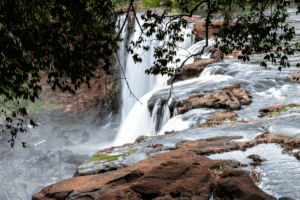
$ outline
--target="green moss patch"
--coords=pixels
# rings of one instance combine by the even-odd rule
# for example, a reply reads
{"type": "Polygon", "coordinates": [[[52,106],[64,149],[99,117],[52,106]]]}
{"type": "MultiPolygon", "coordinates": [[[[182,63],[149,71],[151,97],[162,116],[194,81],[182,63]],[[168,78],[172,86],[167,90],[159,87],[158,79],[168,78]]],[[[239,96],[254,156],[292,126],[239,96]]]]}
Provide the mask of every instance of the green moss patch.
{"type": "Polygon", "coordinates": [[[268,116],[273,116],[278,115],[282,112],[285,112],[295,107],[300,107],[300,106],[299,104],[291,103],[292,104],[287,104],[283,106],[280,110],[274,112],[270,112],[269,111],[268,116]]]}
{"type": "MultiPolygon", "coordinates": [[[[132,154],[136,152],[137,150],[138,149],[133,149],[129,151],[122,154],[117,155],[113,155],[101,154],[102,153],[95,154],[87,160],[84,162],[87,163],[93,161],[103,161],[108,162],[113,161],[118,159],[118,157],[123,156],[123,157],[127,155],[128,154],[132,154]]],[[[98,162],[94,163],[96,164],[100,163],[98,162]]]]}

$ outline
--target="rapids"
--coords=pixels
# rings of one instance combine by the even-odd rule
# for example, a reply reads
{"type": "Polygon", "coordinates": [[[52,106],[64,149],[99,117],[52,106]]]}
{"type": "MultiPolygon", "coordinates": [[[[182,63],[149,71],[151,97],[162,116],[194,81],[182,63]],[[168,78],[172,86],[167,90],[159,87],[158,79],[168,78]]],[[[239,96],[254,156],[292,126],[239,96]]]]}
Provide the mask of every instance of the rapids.
{"type": "MultiPolygon", "coordinates": [[[[29,141],[25,150],[18,143],[13,150],[8,145],[6,140],[0,138],[1,147],[0,162],[0,200],[30,200],[31,196],[50,184],[72,177],[78,167],[94,153],[100,149],[132,142],[140,135],[164,135],[164,131],[181,131],[171,137],[163,137],[159,142],[167,146],[171,146],[182,140],[193,140],[218,136],[232,135],[244,136],[239,140],[248,141],[267,130],[274,134],[281,133],[300,138],[300,122],[299,109],[295,108],[281,116],[270,119],[257,117],[260,108],[276,104],[300,103],[300,85],[288,81],[287,76],[299,70],[294,67],[284,68],[280,73],[277,69],[278,66],[268,63],[268,70],[261,68],[258,63],[264,55],[252,55],[250,62],[244,63],[235,59],[227,59],[220,63],[208,65],[199,77],[175,83],[173,88],[172,99],[166,104],[162,105],[160,101],[169,95],[170,86],[165,83],[169,77],[145,75],[145,69],[149,68],[154,59],[152,55],[153,49],[145,53],[140,50],[134,52],[143,55],[143,62],[136,65],[126,51],[126,45],[131,40],[135,40],[139,36],[140,31],[136,24],[134,33],[130,35],[126,24],[121,35],[125,40],[119,44],[120,48],[118,56],[132,92],[139,100],[138,102],[130,93],[124,81],[121,86],[121,120],[110,115],[104,125],[64,121],[37,121],[41,124],[36,130],[26,126],[28,132],[20,136],[20,140],[29,141]],[[189,129],[204,122],[215,113],[223,110],[202,108],[195,109],[178,116],[175,110],[171,116],[168,106],[173,100],[181,100],[199,93],[220,91],[223,87],[240,82],[242,88],[247,90],[253,98],[252,104],[243,106],[241,110],[235,111],[240,117],[249,120],[253,124],[202,129],[189,129]],[[156,102],[151,116],[148,109],[148,101],[156,102]],[[88,136],[89,142],[81,143],[88,136]]],[[[244,152],[238,151],[212,155],[208,158],[217,159],[234,159],[244,163],[250,162],[247,156],[251,154],[257,154],[267,159],[262,166],[258,166],[255,170],[261,173],[261,180],[256,184],[265,192],[278,198],[285,196],[300,200],[300,162],[293,157],[282,153],[280,147],[275,144],[265,144],[251,148],[244,152]]],[[[201,50],[205,41],[196,42],[193,37],[188,37],[194,24],[190,23],[187,29],[183,30],[185,41],[178,45],[182,47],[178,52],[178,57],[183,58],[189,54],[201,50]]],[[[141,148],[137,151],[138,157],[132,156],[130,162],[134,163],[146,157],[142,144],[138,144],[141,148]]],[[[300,24],[294,23],[297,36],[294,41],[299,41],[300,24]]],[[[300,58],[300,53],[290,58],[292,64],[298,62],[300,58]]],[[[289,21],[298,20],[297,15],[290,15],[289,21]]],[[[124,15],[119,17],[120,25],[125,18],[124,15]]],[[[202,55],[203,58],[209,58],[209,53],[202,55]]],[[[153,47],[159,43],[148,43],[153,47]]],[[[192,58],[186,64],[193,63],[192,58]]],[[[295,8],[288,11],[294,12],[295,8]]],[[[210,41],[211,46],[214,41],[210,41]]]]}

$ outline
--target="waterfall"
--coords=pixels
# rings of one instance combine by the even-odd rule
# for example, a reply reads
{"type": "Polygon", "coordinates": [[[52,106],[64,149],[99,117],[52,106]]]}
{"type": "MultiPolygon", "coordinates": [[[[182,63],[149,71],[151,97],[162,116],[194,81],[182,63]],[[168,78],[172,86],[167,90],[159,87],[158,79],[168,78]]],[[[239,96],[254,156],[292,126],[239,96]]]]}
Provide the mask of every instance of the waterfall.
{"type": "MultiPolygon", "coordinates": [[[[150,50],[145,52],[143,49],[134,49],[134,52],[142,57],[142,63],[135,63],[131,55],[127,57],[125,73],[130,89],[127,88],[127,84],[123,82],[122,87],[122,93],[121,97],[123,102],[122,107],[122,124],[116,138],[115,137],[114,145],[120,145],[132,142],[140,135],[156,135],[163,126],[168,122],[171,117],[169,106],[171,99],[162,106],[161,102],[157,102],[151,117],[148,108],[147,101],[156,90],[164,87],[168,87],[166,83],[169,77],[158,75],[157,76],[145,74],[145,70],[150,68],[155,59],[153,56],[154,48],[160,44],[156,39],[155,35],[148,37],[145,45],[150,45],[150,50]],[[158,110],[160,111],[159,121],[156,125],[158,115],[157,114],[158,110]],[[140,101],[139,103],[131,94],[131,91],[140,101]]],[[[189,29],[182,29],[182,33],[184,34],[184,42],[178,44],[179,48],[177,52],[177,58],[181,58],[182,61],[188,56],[201,50],[205,42],[201,42],[196,45],[192,45],[191,30],[189,29]]],[[[139,37],[141,33],[138,23],[135,23],[135,31],[130,40],[136,41],[139,37]]],[[[136,15],[141,25],[144,23],[141,17],[141,12],[136,15]]],[[[192,58],[185,63],[189,64],[193,62],[192,58]]],[[[169,67],[173,67],[171,64],[169,67]]]]}
{"type": "MultiPolygon", "coordinates": [[[[148,75],[144,73],[146,69],[148,69],[154,60],[153,55],[154,50],[153,47],[158,45],[155,40],[151,42],[150,40],[155,39],[155,35],[147,39],[149,40],[145,44],[150,46],[150,50],[145,52],[140,48],[133,51],[142,57],[142,63],[135,63],[131,55],[129,55],[126,64],[125,76],[126,76],[130,89],[128,89],[127,84],[122,84],[122,98],[123,102],[122,109],[122,121],[124,121],[126,117],[137,101],[132,95],[131,92],[139,99],[144,95],[155,87],[157,80],[161,78],[161,76],[148,75]]],[[[135,23],[135,33],[131,36],[130,40],[137,41],[141,33],[138,23],[135,23]]],[[[137,13],[137,17],[140,23],[143,24],[143,20],[141,18],[141,13],[137,13]]]]}
{"type": "MultiPolygon", "coordinates": [[[[122,31],[120,35],[122,39],[123,38],[125,39],[122,42],[118,42],[119,47],[120,49],[118,51],[118,55],[120,62],[120,63],[124,69],[126,69],[126,65],[127,55],[126,47],[127,41],[126,37],[128,34],[128,22],[127,20],[122,31]]],[[[119,32],[125,20],[126,16],[126,14],[125,14],[118,16],[117,23],[117,32],[119,32]]],[[[121,72],[120,74],[122,74],[121,72]]]]}

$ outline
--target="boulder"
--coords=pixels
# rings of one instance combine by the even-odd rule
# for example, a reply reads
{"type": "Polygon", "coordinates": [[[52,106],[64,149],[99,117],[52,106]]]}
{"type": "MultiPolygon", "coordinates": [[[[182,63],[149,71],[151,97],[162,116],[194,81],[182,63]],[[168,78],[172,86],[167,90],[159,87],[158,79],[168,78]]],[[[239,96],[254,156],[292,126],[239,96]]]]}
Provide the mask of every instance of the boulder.
{"type": "Polygon", "coordinates": [[[187,112],[192,109],[199,108],[214,108],[216,109],[221,108],[229,110],[236,110],[241,108],[241,105],[248,105],[252,102],[251,97],[246,90],[240,88],[240,84],[233,84],[235,85],[225,87],[222,91],[218,92],[214,92],[210,94],[204,95],[202,94],[193,96],[178,103],[177,106],[177,114],[183,114],[187,112]]]}
{"type": "Polygon", "coordinates": [[[278,104],[267,107],[263,108],[262,107],[259,111],[260,115],[258,117],[270,116],[270,117],[279,115],[281,112],[285,112],[295,107],[300,107],[300,105],[299,104],[291,103],[289,104],[284,105],[278,104]]]}
{"type": "Polygon", "coordinates": [[[296,72],[296,73],[291,74],[293,75],[288,76],[288,77],[291,82],[300,83],[300,72],[296,72]]]}
{"type": "Polygon", "coordinates": [[[213,114],[206,122],[207,123],[218,123],[222,122],[226,120],[228,120],[239,117],[239,116],[230,110],[227,110],[225,111],[213,114]]]}
{"type": "Polygon", "coordinates": [[[199,76],[206,66],[213,63],[218,62],[218,60],[212,59],[197,59],[196,62],[192,63],[193,64],[184,65],[180,70],[180,74],[171,77],[167,82],[168,86],[169,85],[173,82],[174,83],[191,78],[199,77],[199,76]]]}
{"type": "Polygon", "coordinates": [[[255,166],[253,167],[260,165],[262,165],[260,164],[264,161],[266,161],[266,159],[261,158],[257,155],[251,155],[246,158],[249,158],[253,160],[253,162],[249,164],[253,166],[255,166]]]}
{"type": "Polygon", "coordinates": [[[283,108],[284,105],[279,104],[275,104],[277,105],[274,105],[262,108],[259,110],[260,114],[259,117],[264,117],[262,116],[268,115],[268,113],[276,112],[283,108]]]}
{"type": "Polygon", "coordinates": [[[235,137],[225,137],[214,137],[211,140],[203,139],[195,141],[188,141],[182,144],[179,149],[151,156],[129,167],[113,171],[87,176],[80,176],[58,182],[47,187],[32,197],[32,200],[37,200],[46,199],[50,200],[59,199],[92,199],[117,199],[134,199],[138,200],[147,199],[160,200],[165,199],[209,199],[212,195],[217,198],[230,199],[258,199],[267,200],[275,198],[265,193],[256,186],[250,177],[250,173],[239,169],[240,163],[236,161],[226,160],[213,160],[201,155],[200,151],[206,152],[217,147],[226,146],[233,148],[239,147],[227,142],[233,139],[238,139],[235,137]]]}
{"type": "Polygon", "coordinates": [[[73,145],[87,143],[85,142],[89,141],[89,133],[86,131],[82,129],[78,129],[80,130],[70,130],[66,132],[63,133],[63,137],[67,140],[67,145],[73,145]]]}

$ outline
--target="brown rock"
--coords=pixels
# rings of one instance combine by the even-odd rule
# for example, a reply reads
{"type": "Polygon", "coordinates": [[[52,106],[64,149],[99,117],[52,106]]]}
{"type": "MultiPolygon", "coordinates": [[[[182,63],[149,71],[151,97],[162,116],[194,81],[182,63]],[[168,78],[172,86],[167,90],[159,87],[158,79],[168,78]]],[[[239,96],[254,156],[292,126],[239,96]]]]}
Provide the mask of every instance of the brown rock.
{"type": "Polygon", "coordinates": [[[231,86],[225,87],[222,91],[209,94],[205,95],[196,95],[182,101],[182,103],[178,103],[177,112],[179,114],[183,114],[194,108],[200,108],[204,107],[209,108],[223,108],[229,110],[233,110],[240,109],[242,104],[243,105],[248,105],[252,102],[251,97],[246,90],[240,88],[240,84],[236,84],[231,86]]]}
{"type": "Polygon", "coordinates": [[[236,169],[239,165],[238,161],[222,160],[211,160],[207,157],[201,156],[201,151],[207,152],[218,147],[228,148],[239,147],[235,144],[228,144],[229,141],[240,137],[225,137],[188,141],[176,150],[151,156],[130,167],[126,168],[94,175],[77,177],[61,181],[44,188],[43,190],[32,197],[33,200],[40,200],[45,199],[49,200],[73,198],[74,199],[93,199],[97,200],[104,199],[126,199],[131,200],[154,199],[159,200],[178,199],[179,196],[183,199],[207,199],[213,194],[218,198],[229,199],[233,197],[236,199],[249,199],[256,197],[263,200],[275,198],[265,193],[253,184],[248,172],[236,169]],[[236,191],[232,193],[228,191],[236,191]]]}
{"type": "Polygon", "coordinates": [[[230,110],[228,110],[218,113],[216,113],[207,120],[206,123],[211,123],[220,122],[224,122],[222,121],[233,119],[235,117],[239,117],[239,116],[230,110]]]}
{"type": "Polygon", "coordinates": [[[300,83],[300,72],[297,72],[289,76],[288,77],[291,82],[300,83]]]}
{"type": "Polygon", "coordinates": [[[246,157],[251,159],[255,162],[250,163],[250,165],[256,166],[261,165],[262,162],[266,160],[267,159],[263,159],[261,158],[257,155],[249,155],[251,156],[246,157]]]}
{"type": "MultiPolygon", "coordinates": [[[[194,25],[194,29],[192,31],[193,34],[200,40],[206,39],[206,23],[205,21],[203,22],[196,22],[194,25]]],[[[221,28],[222,24],[223,26],[223,21],[212,21],[208,28],[208,39],[216,37],[212,34],[214,33],[217,33],[221,28]]],[[[232,22],[231,21],[230,26],[234,25],[234,22],[232,22]]]]}
{"type": "Polygon", "coordinates": [[[174,78],[173,84],[179,81],[185,80],[189,78],[198,77],[208,64],[214,63],[218,61],[214,59],[197,59],[199,60],[195,60],[195,62],[191,64],[185,65],[180,69],[180,74],[176,76],[171,77],[167,82],[167,83],[169,86],[174,78]]]}
{"type": "Polygon", "coordinates": [[[150,144],[152,145],[148,145],[147,147],[154,148],[154,149],[158,148],[162,149],[163,148],[163,144],[150,144]]]}
{"type": "Polygon", "coordinates": [[[173,131],[165,131],[165,133],[164,131],[165,135],[172,134],[175,132],[173,131]]]}
{"type": "Polygon", "coordinates": [[[188,22],[192,22],[201,20],[201,18],[197,16],[188,17],[186,16],[182,18],[188,21],[188,22]]]}
{"type": "Polygon", "coordinates": [[[262,108],[259,110],[260,114],[258,117],[262,117],[266,115],[268,115],[268,113],[276,112],[283,108],[284,105],[278,104],[274,105],[268,107],[262,108]]]}
{"type": "Polygon", "coordinates": [[[140,143],[144,141],[144,140],[148,138],[148,136],[142,135],[137,138],[136,139],[134,143],[137,144],[135,143],[140,143]]]}

